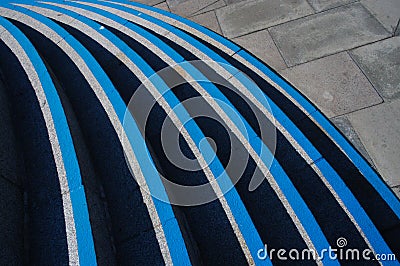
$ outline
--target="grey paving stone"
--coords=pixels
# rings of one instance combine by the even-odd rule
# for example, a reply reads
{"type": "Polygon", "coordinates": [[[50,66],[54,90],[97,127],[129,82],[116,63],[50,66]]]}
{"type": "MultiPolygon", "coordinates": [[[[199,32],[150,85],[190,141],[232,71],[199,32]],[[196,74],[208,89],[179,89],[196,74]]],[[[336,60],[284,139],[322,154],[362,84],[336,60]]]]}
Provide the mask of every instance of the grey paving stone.
{"type": "Polygon", "coordinates": [[[354,59],[367,76],[374,86],[384,98],[389,99],[400,98],[400,37],[399,36],[355,49],[350,53],[354,59]]]}
{"type": "Polygon", "coordinates": [[[218,1],[219,0],[167,0],[168,5],[171,11],[176,14],[183,16],[188,17],[202,9],[203,9],[218,1]]]}
{"type": "Polygon", "coordinates": [[[334,117],[358,110],[376,104],[383,102],[378,94],[357,66],[346,52],[337,54],[326,57],[281,71],[281,73],[313,102],[321,109],[323,113],[329,117],[334,117]]]}
{"type": "Polygon", "coordinates": [[[356,132],[350,122],[346,116],[338,116],[340,117],[335,117],[329,120],[335,124],[335,125],[347,138],[367,160],[375,169],[375,165],[374,165],[372,160],[365,148],[356,132]]]}
{"type": "Polygon", "coordinates": [[[396,196],[400,199],[400,186],[398,187],[392,188],[396,196]]]}
{"type": "Polygon", "coordinates": [[[235,37],[259,30],[298,18],[311,14],[314,12],[310,5],[304,0],[284,0],[280,1],[270,0],[256,0],[254,1],[240,2],[217,10],[217,16],[221,25],[222,30],[225,36],[229,38],[235,37]]]}
{"type": "Polygon", "coordinates": [[[164,1],[165,0],[133,0],[135,1],[131,0],[129,1],[136,2],[137,2],[151,6],[158,4],[164,1]]]}
{"type": "Polygon", "coordinates": [[[367,151],[376,165],[378,171],[390,186],[400,186],[400,141],[398,137],[400,134],[400,100],[389,103],[385,103],[349,114],[348,117],[351,123],[359,136],[367,151]]]}
{"type": "Polygon", "coordinates": [[[281,70],[286,68],[286,65],[271,37],[267,29],[260,31],[232,39],[236,43],[248,50],[273,68],[277,70],[281,70]]]}
{"type": "Polygon", "coordinates": [[[310,5],[318,12],[332,8],[338,7],[343,5],[351,3],[357,1],[355,0],[309,0],[310,5]]]}
{"type": "Polygon", "coordinates": [[[361,5],[357,3],[333,9],[304,18],[273,27],[270,30],[271,35],[281,52],[287,64],[291,66],[302,63],[331,54],[346,50],[391,36],[378,21],[361,5]]]}
{"type": "Polygon", "coordinates": [[[204,13],[221,8],[227,5],[226,4],[224,1],[225,0],[220,0],[200,10],[193,14],[194,15],[198,15],[204,13]]]}
{"type": "Polygon", "coordinates": [[[153,6],[156,8],[157,8],[170,12],[170,10],[166,2],[161,2],[163,3],[160,3],[156,5],[153,6]]]}
{"type": "Polygon", "coordinates": [[[400,18],[400,0],[386,0],[382,1],[370,0],[361,0],[361,2],[385,27],[389,31],[393,33],[395,30],[397,25],[400,18]]]}
{"type": "Polygon", "coordinates": [[[199,24],[208,28],[220,34],[221,34],[221,30],[216,16],[214,11],[210,11],[205,13],[191,17],[190,19],[195,22],[199,23],[199,24]]]}

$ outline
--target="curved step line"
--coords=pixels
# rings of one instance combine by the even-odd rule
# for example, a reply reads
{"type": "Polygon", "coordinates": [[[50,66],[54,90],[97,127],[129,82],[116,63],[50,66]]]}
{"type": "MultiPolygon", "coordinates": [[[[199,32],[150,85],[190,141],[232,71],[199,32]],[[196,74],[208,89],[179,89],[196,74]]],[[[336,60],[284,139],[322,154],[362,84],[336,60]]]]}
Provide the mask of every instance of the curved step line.
{"type": "MultiPolygon", "coordinates": [[[[102,69],[87,50],[65,30],[47,18],[26,9],[20,8],[20,12],[29,13],[33,19],[51,29],[45,32],[40,32],[57,44],[72,60],[78,67],[89,83],[105,109],[120,139],[121,143],[128,138],[123,131],[122,125],[119,119],[123,119],[125,111],[124,103],[108,78],[102,69]],[[113,106],[120,110],[119,116],[113,112],[113,106]],[[57,41],[60,38],[66,42],[57,41]],[[108,103],[108,100],[113,100],[113,103],[108,103]],[[62,45],[67,46],[68,48],[60,46],[62,45]]],[[[162,226],[173,219],[174,215],[171,206],[159,201],[154,201],[148,195],[146,191],[141,190],[144,201],[149,210],[150,217],[151,217],[162,254],[167,264],[172,264],[169,252],[169,246],[175,247],[176,254],[180,257],[178,261],[182,262],[186,258],[189,260],[184,242],[177,223],[172,223],[168,229],[171,233],[169,244],[165,245],[166,242],[163,228],[157,229],[160,225],[162,226]],[[159,213],[160,211],[164,220],[160,220],[159,213]]],[[[158,176],[154,165],[148,165],[151,159],[139,161],[136,160],[135,153],[130,149],[127,153],[132,165],[137,165],[144,164],[143,168],[138,167],[136,172],[138,180],[143,186],[145,182],[139,180],[144,180],[142,169],[153,171],[151,176],[158,176]]],[[[146,155],[148,150],[142,150],[146,147],[142,138],[143,144],[130,143],[146,155]]],[[[41,31],[37,24],[35,29],[41,31]]],[[[152,184],[157,184],[155,178],[152,184]]],[[[123,145],[124,148],[130,145],[123,145]]],[[[158,180],[160,185],[162,180],[158,180]]]]}
{"type": "MultiPolygon", "coordinates": [[[[315,228],[319,227],[315,220],[313,222],[313,217],[307,206],[304,202],[300,205],[296,204],[298,208],[296,213],[300,213],[300,217],[302,216],[303,223],[300,222],[297,217],[292,215],[293,211],[291,205],[287,203],[287,199],[283,195],[284,199],[280,201],[282,201],[290,216],[291,216],[297,227],[300,227],[298,231],[303,231],[303,238],[306,233],[302,227],[302,224],[307,224],[309,229],[308,232],[316,232],[315,228]],[[310,219],[303,215],[303,213],[306,213],[310,219]],[[309,210],[306,212],[303,210],[309,210]]],[[[255,161],[260,161],[260,160],[264,162],[264,167],[260,167],[258,166],[267,178],[268,181],[272,186],[276,192],[277,195],[281,198],[282,193],[281,190],[269,173],[266,161],[270,161],[272,156],[270,153],[266,152],[267,156],[258,156],[258,153],[254,149],[250,148],[250,153],[255,161]]],[[[276,161],[274,163],[274,167],[272,168],[273,174],[277,173],[276,176],[283,177],[289,181],[278,181],[282,187],[293,187],[289,179],[276,161]]],[[[301,202],[302,200],[300,196],[295,191],[289,189],[285,194],[286,194],[288,198],[292,198],[291,202],[301,202]]],[[[260,140],[251,127],[247,124],[243,118],[241,118],[241,122],[245,122],[247,131],[252,132],[250,137],[247,139],[256,139],[260,140]]],[[[216,97],[226,103],[234,109],[235,109],[224,96],[221,94],[216,97]]],[[[236,135],[238,135],[238,129],[235,123],[230,123],[230,127],[232,128],[236,135]]],[[[243,143],[248,141],[243,141],[244,136],[242,131],[242,138],[240,135],[239,138],[245,147],[245,148],[249,150],[248,143],[243,143]]],[[[324,247],[328,246],[328,242],[325,240],[320,245],[321,250],[324,247]]],[[[157,46],[162,46],[163,42],[157,38],[157,46]]],[[[215,109],[218,105],[215,103],[210,106],[215,109]]],[[[226,121],[231,120],[227,117],[221,117],[226,121]]],[[[265,152],[267,149],[265,145],[261,147],[265,152]]],[[[320,229],[320,235],[324,238],[322,231],[320,229]]],[[[206,97],[207,101],[212,97],[206,97]]],[[[312,240],[306,239],[309,243],[312,240]]],[[[129,25],[127,22],[125,25],[125,27],[129,25]]],[[[253,143],[252,147],[254,148],[255,144],[253,143]]],[[[88,15],[82,13],[80,15],[88,15]]],[[[104,21],[103,17],[100,21],[104,21]]],[[[204,79],[204,77],[200,77],[200,79],[204,79]]],[[[258,152],[261,154],[264,154],[262,152],[258,152]]],[[[316,251],[315,247],[312,248],[316,251]]],[[[202,94],[201,90],[199,94],[202,94]]],[[[278,180],[282,178],[277,178],[278,180]]],[[[317,237],[314,237],[315,240],[317,237]]],[[[262,144],[261,139],[260,142],[262,144]]]]}
{"type": "MultiPolygon", "coordinates": [[[[254,225],[252,224],[250,219],[240,218],[244,222],[239,223],[243,225],[241,229],[241,230],[245,230],[249,231],[248,235],[252,234],[249,232],[254,231],[256,231],[254,225]]],[[[248,245],[252,248],[250,248],[252,253],[253,253],[253,258],[256,254],[256,251],[261,247],[263,246],[261,239],[260,238],[257,242],[251,241],[247,241],[248,245]]],[[[176,52],[171,49],[169,52],[171,52],[173,58],[177,58],[179,60],[181,57],[176,52]]],[[[134,25],[133,24],[130,28],[128,24],[125,24],[124,27],[129,27],[129,31],[135,30],[134,25]]],[[[161,40],[157,39],[156,39],[155,43],[156,43],[160,46],[164,46],[161,44],[163,44],[161,40]]],[[[105,18],[99,18],[102,22],[107,24],[107,23],[105,18]]],[[[169,60],[175,64],[180,62],[175,62],[171,57],[169,60]]],[[[155,36],[152,37],[153,41],[155,40],[155,36]]],[[[125,31],[123,31],[127,34],[129,34],[129,32],[125,31]]],[[[83,28],[78,30],[80,30],[84,32],[83,28]]],[[[85,15],[87,15],[88,12],[86,11],[85,15]]],[[[94,26],[91,27],[98,27],[98,25],[94,26]]],[[[168,55],[165,55],[165,57],[169,57],[168,55]]],[[[75,26],[73,25],[69,25],[73,27],[75,26]]],[[[142,40],[146,36],[143,36],[142,40]]],[[[126,49],[122,49],[120,50],[125,50],[126,52],[126,49]]],[[[181,124],[185,124],[186,121],[181,124]]],[[[148,32],[147,35],[149,35],[148,32]]],[[[184,71],[183,68],[182,71],[184,71]]],[[[242,215],[243,217],[243,212],[242,215]]]]}
{"type": "MultiPolygon", "coordinates": [[[[152,83],[160,85],[154,87],[152,93],[158,101],[162,101],[161,105],[169,113],[175,112],[179,114],[182,121],[182,117],[187,124],[183,123],[176,117],[174,123],[179,123],[177,128],[181,128],[184,124],[193,134],[183,133],[188,142],[192,142],[192,150],[197,149],[194,153],[202,161],[203,167],[208,169],[208,178],[211,178],[210,182],[216,178],[209,175],[213,172],[215,176],[219,176],[216,182],[221,186],[228,184],[227,187],[233,189],[227,193],[225,197],[227,201],[234,204],[226,205],[224,198],[219,198],[238,238],[246,257],[250,263],[253,259],[245,243],[253,244],[255,240],[258,245],[253,245],[254,248],[259,248],[262,243],[250,219],[244,206],[238,206],[243,204],[232,185],[229,185],[230,180],[220,162],[215,160],[213,165],[208,167],[205,161],[212,161],[204,159],[199,151],[199,143],[204,137],[200,130],[187,113],[184,108],[166,85],[163,80],[159,78],[143,59],[127,46],[126,44],[119,40],[118,47],[122,47],[120,51],[123,50],[127,56],[123,61],[126,66],[141,79],[144,84],[148,78],[152,83]],[[140,62],[141,67],[134,66],[138,63],[133,63],[132,58],[136,58],[135,62],[140,62]],[[246,240],[243,242],[242,230],[246,233],[246,240]],[[195,142],[191,136],[196,136],[197,140],[195,142]],[[140,74],[143,69],[148,73],[140,74]],[[163,94],[166,100],[169,98],[169,103],[163,99],[163,94]],[[164,90],[160,92],[155,92],[161,88],[164,90]],[[168,106],[166,105],[172,105],[172,108],[168,106]],[[241,222],[237,224],[236,220],[241,222]],[[231,205],[234,207],[232,211],[231,205]],[[238,224],[240,224],[240,230],[238,224]]],[[[207,157],[212,159],[215,155],[210,145],[205,152],[207,157]]],[[[100,34],[107,33],[109,39],[115,39],[114,42],[118,39],[104,28],[100,34]]],[[[214,186],[217,195],[222,195],[220,188],[214,186]]],[[[117,51],[110,51],[115,55],[120,53],[117,51]]],[[[87,24],[95,24],[88,19],[87,24]]],[[[97,24],[92,28],[98,28],[101,26],[97,24]]],[[[256,249],[251,253],[256,254],[256,249]]],[[[103,48],[107,46],[102,44],[103,48]]],[[[228,191],[225,187],[224,191],[228,191]]]]}
{"type": "MultiPolygon", "coordinates": [[[[312,164],[313,170],[317,173],[320,178],[350,219],[357,229],[366,243],[376,255],[375,249],[391,253],[390,249],[380,235],[375,226],[372,227],[360,226],[360,224],[365,224],[363,220],[367,219],[368,225],[370,220],[361,207],[358,211],[354,207],[351,213],[341,199],[345,194],[347,199],[349,195],[348,191],[342,190],[340,186],[335,186],[336,189],[328,182],[326,176],[330,179],[339,177],[331,166],[322,168],[324,169],[319,169],[318,164],[312,164]],[[372,245],[370,239],[375,239],[374,243],[372,245]]],[[[281,121],[283,120],[287,127],[278,126],[278,129],[282,132],[292,145],[309,164],[318,160],[321,159],[321,155],[304,135],[276,105],[270,100],[274,117],[281,121]],[[289,135],[285,134],[285,131],[288,131],[289,135]],[[298,140],[297,146],[295,145],[298,140]]],[[[253,102],[259,102],[260,98],[264,101],[265,97],[261,90],[257,86],[251,85],[242,87],[242,91],[246,91],[245,96],[253,102]],[[250,98],[247,94],[251,94],[250,98]]],[[[268,102],[257,106],[266,116],[270,117],[272,116],[266,112],[272,112],[269,110],[265,110],[265,106],[268,105],[268,102]]],[[[240,77],[239,81],[243,84],[253,83],[247,79],[247,77],[239,73],[240,77]]],[[[193,49],[199,49],[196,47],[203,47],[196,42],[193,49]]],[[[213,60],[217,61],[222,60],[218,55],[213,60]]],[[[350,194],[353,201],[357,201],[353,194],[350,194]]],[[[190,43],[188,36],[184,35],[186,41],[190,43]]],[[[338,180],[339,182],[343,180],[338,180]]]]}
{"type": "Polygon", "coordinates": [[[48,132],[58,174],[62,197],[66,228],[69,263],[75,264],[96,265],[96,259],[87,206],[85,192],[81,183],[80,169],[67,122],[61,103],[55,88],[44,64],[31,43],[18,28],[4,18],[0,18],[1,27],[5,28],[8,31],[1,34],[1,38],[9,47],[14,52],[32,83],[34,89],[41,108],[48,132]],[[5,34],[9,35],[4,39],[5,34]]]}
{"type": "Polygon", "coordinates": [[[288,98],[307,115],[322,129],[329,134],[327,135],[342,151],[353,163],[360,171],[368,181],[379,193],[400,219],[400,201],[396,198],[391,190],[377,174],[353,146],[348,141],[329,121],[309,100],[268,66],[264,64],[244,50],[239,49],[235,49],[234,43],[224,38],[224,42],[219,42],[221,36],[201,26],[194,23],[189,20],[163,10],[148,6],[139,3],[122,0],[112,0],[112,2],[119,1],[118,4],[137,7],[137,10],[146,13],[150,11],[153,14],[158,14],[158,18],[165,21],[171,21],[171,24],[184,30],[189,28],[191,33],[196,36],[204,39],[208,37],[212,39],[212,43],[215,47],[219,48],[228,54],[232,55],[232,52],[236,53],[234,57],[266,80],[288,98]]]}
{"type": "MultiPolygon", "coordinates": [[[[312,215],[310,211],[308,211],[308,217],[313,217],[307,220],[307,214],[305,215],[299,210],[295,213],[300,213],[301,216],[306,218],[303,218],[307,221],[302,223],[296,221],[296,217],[292,218],[295,222],[296,226],[298,227],[300,232],[303,232],[303,237],[306,242],[310,243],[311,241],[307,239],[306,232],[316,232],[315,228],[319,227],[312,215]],[[303,229],[301,228],[304,224],[307,228],[308,226],[308,230],[303,229]]],[[[309,209],[300,196],[290,188],[293,187],[289,179],[288,181],[281,180],[281,178],[277,178],[278,182],[280,182],[282,187],[289,187],[290,191],[286,193],[288,198],[292,198],[292,202],[296,202],[297,204],[293,206],[297,206],[303,210],[309,209]],[[303,202],[302,207],[299,207],[298,202],[303,202]]],[[[283,170],[277,162],[278,161],[274,161],[274,165],[271,169],[278,172],[277,176],[284,177],[288,178],[283,170]]],[[[268,178],[269,176],[267,173],[269,168],[265,166],[263,170],[264,174],[267,178],[270,183],[275,182],[272,178],[268,178]]],[[[313,236],[314,242],[318,243],[318,241],[325,238],[322,233],[322,231],[319,232],[321,237],[313,236]]],[[[327,241],[322,240],[319,246],[321,250],[328,245],[327,241]]],[[[289,209],[288,213],[290,214],[292,213],[290,204],[284,204],[287,209],[289,209]]],[[[273,186],[275,191],[280,189],[278,185],[273,186]]],[[[315,250],[314,246],[309,248],[311,248],[315,250]]],[[[277,194],[280,195],[279,191],[277,194]]],[[[83,3],[82,1],[78,3],[83,3]]]]}

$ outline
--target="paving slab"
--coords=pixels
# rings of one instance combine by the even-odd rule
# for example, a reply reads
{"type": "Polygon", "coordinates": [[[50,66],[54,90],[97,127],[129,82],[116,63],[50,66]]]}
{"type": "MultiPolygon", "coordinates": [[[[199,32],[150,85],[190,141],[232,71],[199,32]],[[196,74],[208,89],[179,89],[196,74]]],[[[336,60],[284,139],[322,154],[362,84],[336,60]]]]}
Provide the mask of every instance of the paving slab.
{"type": "Polygon", "coordinates": [[[355,0],[309,0],[310,5],[318,12],[329,9],[337,7],[357,1],[355,0]]]}
{"type": "Polygon", "coordinates": [[[284,76],[321,109],[323,113],[329,117],[334,117],[358,110],[370,106],[383,102],[379,95],[361,71],[346,52],[337,54],[333,55],[300,65],[281,71],[281,74],[284,76]]]}
{"type": "Polygon", "coordinates": [[[374,168],[376,168],[375,167],[372,160],[361,141],[357,133],[354,129],[351,123],[347,117],[348,116],[338,116],[340,117],[335,117],[330,119],[335,125],[346,137],[354,146],[374,168]]]}
{"type": "Polygon", "coordinates": [[[212,30],[217,33],[221,34],[221,30],[216,16],[215,13],[215,11],[210,11],[205,13],[191,17],[190,19],[195,22],[212,30]]]}
{"type": "Polygon", "coordinates": [[[269,65],[276,70],[281,70],[287,68],[287,67],[275,44],[274,43],[268,31],[269,30],[263,30],[257,32],[251,33],[231,40],[233,41],[249,51],[269,65]]]}
{"type": "Polygon", "coordinates": [[[133,0],[135,1],[131,0],[131,2],[137,2],[151,6],[153,6],[162,2],[166,0],[133,0]]]}
{"type": "Polygon", "coordinates": [[[221,25],[222,30],[225,36],[229,38],[237,37],[245,34],[263,29],[275,25],[308,15],[314,12],[311,6],[304,0],[284,0],[280,1],[270,0],[256,0],[254,1],[248,1],[226,6],[226,7],[217,10],[217,16],[221,25]]]}
{"type": "Polygon", "coordinates": [[[359,48],[351,51],[351,55],[356,62],[364,72],[374,86],[383,97],[387,99],[395,99],[400,97],[400,37],[398,36],[386,40],[365,46],[359,48]]]}
{"type": "Polygon", "coordinates": [[[400,185],[400,141],[398,137],[400,134],[400,99],[392,102],[382,104],[362,110],[353,113],[348,115],[349,120],[356,131],[365,147],[375,164],[379,172],[391,187],[400,185]]]}
{"type": "Polygon", "coordinates": [[[400,186],[398,187],[393,188],[393,190],[396,196],[400,199],[400,186]]]}
{"type": "Polygon", "coordinates": [[[193,14],[194,15],[198,15],[204,13],[221,8],[227,5],[226,4],[224,1],[225,0],[220,0],[200,10],[193,14]]]}
{"type": "Polygon", "coordinates": [[[369,0],[361,0],[361,3],[380,21],[389,32],[393,33],[395,30],[397,25],[400,18],[400,0],[387,0],[383,1],[369,0]]]}
{"type": "Polygon", "coordinates": [[[166,2],[161,2],[163,3],[160,3],[156,5],[153,6],[156,8],[157,8],[170,12],[170,10],[166,2]]]}
{"type": "Polygon", "coordinates": [[[176,14],[187,17],[189,17],[200,10],[205,8],[218,1],[219,0],[167,0],[167,3],[171,11],[176,14]]]}
{"type": "Polygon", "coordinates": [[[356,3],[333,9],[304,18],[273,27],[270,30],[271,35],[281,52],[287,64],[291,66],[306,62],[328,55],[353,48],[385,38],[391,35],[361,4],[356,3]]]}

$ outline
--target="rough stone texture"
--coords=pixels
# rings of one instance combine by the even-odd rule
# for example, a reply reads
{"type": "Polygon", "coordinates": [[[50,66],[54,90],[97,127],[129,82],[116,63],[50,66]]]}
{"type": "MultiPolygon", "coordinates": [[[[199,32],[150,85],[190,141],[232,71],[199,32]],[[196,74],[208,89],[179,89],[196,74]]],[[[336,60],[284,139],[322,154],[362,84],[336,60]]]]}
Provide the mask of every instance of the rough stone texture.
{"type": "Polygon", "coordinates": [[[214,11],[210,11],[210,12],[205,13],[191,17],[190,19],[195,22],[212,30],[220,34],[221,34],[221,30],[216,16],[214,11]]]}
{"type": "Polygon", "coordinates": [[[131,2],[137,2],[151,6],[153,6],[160,3],[164,1],[165,0],[135,0],[131,2]]]}
{"type": "Polygon", "coordinates": [[[397,25],[400,18],[400,0],[386,0],[382,1],[370,0],[361,0],[361,2],[385,27],[389,32],[393,33],[395,30],[397,25]]]}
{"type": "Polygon", "coordinates": [[[389,99],[400,98],[400,37],[394,37],[389,39],[369,45],[361,47],[352,51],[351,54],[354,59],[367,76],[374,86],[384,98],[389,99]]]}
{"type": "Polygon", "coordinates": [[[383,104],[353,113],[348,116],[349,119],[354,128],[358,133],[363,144],[373,160],[378,170],[390,186],[400,186],[400,179],[399,175],[400,171],[400,142],[398,138],[400,135],[400,101],[398,100],[393,102],[383,104]]]}
{"type": "Polygon", "coordinates": [[[167,3],[170,9],[173,13],[187,17],[199,11],[200,10],[205,8],[216,2],[218,0],[167,0],[167,3]]]}
{"type": "Polygon", "coordinates": [[[270,30],[271,35],[281,52],[287,64],[291,66],[309,61],[318,58],[362,45],[382,39],[390,35],[378,21],[360,4],[353,4],[333,9],[326,12],[319,13],[312,16],[273,27],[270,30]]]}
{"type": "Polygon", "coordinates": [[[357,0],[309,0],[310,5],[318,12],[332,8],[338,7],[343,5],[351,3],[357,0]]]}
{"type": "Polygon", "coordinates": [[[273,68],[277,70],[285,69],[286,65],[271,37],[268,30],[262,30],[257,32],[246,35],[233,39],[234,42],[240,45],[244,48],[248,50],[273,68]]]}
{"type": "Polygon", "coordinates": [[[163,3],[160,3],[156,5],[153,6],[156,8],[157,8],[170,12],[170,10],[166,2],[161,2],[163,3]]]}
{"type": "Polygon", "coordinates": [[[399,187],[393,188],[393,192],[394,191],[396,196],[400,199],[400,185],[399,187]]]}
{"type": "Polygon", "coordinates": [[[275,25],[308,15],[313,13],[313,10],[309,4],[304,0],[284,0],[280,1],[268,0],[255,0],[257,1],[242,2],[225,7],[217,10],[217,16],[220,22],[222,30],[225,36],[232,38],[269,27],[275,25]]]}
{"type": "Polygon", "coordinates": [[[289,69],[283,70],[281,73],[313,102],[321,109],[323,113],[329,117],[333,117],[351,112],[382,102],[378,94],[347,53],[343,52],[338,54],[319,59],[305,64],[299,65],[289,69]]]}
{"type": "Polygon", "coordinates": [[[335,125],[347,138],[357,149],[367,160],[371,165],[375,168],[375,167],[372,160],[367,152],[358,135],[352,126],[350,122],[346,116],[339,116],[341,117],[337,117],[330,119],[335,125]]]}
{"type": "Polygon", "coordinates": [[[226,2],[225,4],[224,0],[220,0],[200,10],[193,14],[194,15],[196,15],[208,12],[222,7],[226,6],[226,2]]]}

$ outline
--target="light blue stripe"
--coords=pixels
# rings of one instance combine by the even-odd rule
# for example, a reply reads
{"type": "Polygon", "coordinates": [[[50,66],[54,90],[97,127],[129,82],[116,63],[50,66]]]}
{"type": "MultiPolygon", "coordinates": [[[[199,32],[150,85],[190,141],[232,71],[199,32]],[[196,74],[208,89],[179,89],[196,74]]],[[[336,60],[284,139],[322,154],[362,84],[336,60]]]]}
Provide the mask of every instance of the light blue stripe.
{"type": "MultiPolygon", "coordinates": [[[[157,195],[163,195],[164,203],[153,198],[153,201],[162,224],[173,218],[174,214],[167,195],[143,138],[136,123],[126,110],[126,105],[104,71],[96,60],[84,46],[72,36],[68,35],[64,40],[75,49],[83,59],[103,89],[110,101],[121,123],[128,122],[127,135],[130,143],[137,159],[150,191],[157,191],[157,195]]],[[[76,19],[88,25],[118,46],[130,58],[135,61],[141,58],[134,52],[123,42],[117,37],[99,24],[82,16],[78,16],[73,12],[49,5],[45,7],[76,17],[76,19]]],[[[168,243],[172,258],[175,258],[174,263],[179,263],[179,265],[190,265],[190,260],[187,251],[179,226],[172,224],[169,228],[168,232],[174,234],[174,237],[166,235],[167,241],[173,239],[175,240],[168,243]]],[[[61,27],[60,31],[64,31],[61,27]]]]}
{"type": "MultiPolygon", "coordinates": [[[[218,176],[217,182],[222,185],[222,189],[226,192],[231,189],[236,191],[230,193],[227,200],[236,219],[241,221],[240,225],[244,235],[247,244],[248,244],[254,258],[256,258],[256,253],[259,248],[264,246],[258,234],[252,221],[245,208],[230,179],[219,160],[216,158],[215,153],[209,144],[201,146],[202,147],[201,151],[207,162],[214,161],[210,167],[217,178],[218,176]]],[[[200,148],[200,143],[205,137],[194,121],[187,112],[183,106],[161,78],[152,70],[150,66],[133,51],[128,52],[128,49],[124,49],[130,59],[134,58],[134,61],[160,92],[171,107],[175,112],[181,121],[187,121],[187,123],[182,122],[196,144],[200,148]]],[[[166,46],[162,41],[147,32],[142,32],[144,37],[154,40],[159,47],[163,43],[163,47],[166,46]]],[[[94,11],[99,14],[105,15],[108,17],[112,16],[107,12],[98,10],[91,7],[84,6],[86,10],[94,11]]],[[[139,27],[125,21],[120,21],[120,23],[126,23],[125,26],[129,27],[133,30],[139,29],[139,27]]],[[[177,59],[178,62],[183,61],[182,57],[176,53],[172,54],[173,50],[171,49],[170,51],[172,58],[177,59]]],[[[127,44],[122,43],[118,43],[118,46],[122,46],[127,44]]],[[[83,6],[73,3],[70,5],[79,6],[83,6]]]]}
{"type": "Polygon", "coordinates": [[[374,251],[378,254],[393,254],[393,253],[388,246],[377,229],[354,196],[343,181],[338,175],[331,167],[325,159],[322,159],[315,163],[324,175],[325,175],[326,179],[333,188],[335,190],[341,192],[340,197],[346,207],[353,216],[355,220],[363,231],[366,237],[374,247],[374,251]]]}
{"type": "MultiPolygon", "coordinates": [[[[311,212],[291,182],[286,174],[270,152],[262,142],[250,126],[229,101],[214,85],[209,84],[207,89],[211,96],[220,100],[227,104],[230,108],[223,108],[226,113],[232,112],[229,110],[235,110],[240,119],[232,119],[235,117],[231,116],[230,117],[237,126],[243,135],[250,135],[247,139],[263,161],[268,167],[273,159],[277,169],[276,172],[272,172],[286,197],[287,197],[292,206],[313,242],[317,249],[317,250],[321,250],[329,245],[326,239],[311,212]],[[245,130],[239,126],[244,123],[245,130]],[[282,178],[287,179],[286,182],[281,180],[282,178]],[[301,208],[294,208],[297,206],[301,206],[301,208]]],[[[230,73],[235,74],[237,73],[237,69],[231,66],[229,67],[228,63],[209,49],[192,38],[176,29],[172,32],[181,37],[207,54],[213,59],[219,62],[223,60],[226,65],[225,67],[230,73]]],[[[316,150],[309,155],[312,156],[314,160],[321,158],[320,154],[316,150]]],[[[103,3],[108,6],[112,6],[125,11],[130,11],[130,9],[111,4],[103,3]]],[[[194,76],[202,81],[207,79],[199,73],[195,73],[194,76]]],[[[191,133],[189,130],[189,133],[198,145],[200,139],[196,140],[196,132],[191,133]]],[[[216,167],[213,170],[217,177],[223,170],[216,167]]],[[[213,152],[209,151],[212,154],[207,154],[207,150],[204,150],[205,156],[211,160],[213,152]]],[[[301,135],[298,130],[297,134],[300,141],[307,141],[304,137],[300,139],[301,135]]],[[[247,81],[245,85],[254,87],[254,83],[250,84],[247,78],[247,81]]],[[[292,127],[287,129],[292,131],[298,129],[292,125],[292,127]]],[[[243,84],[244,75],[238,74],[243,84]]],[[[193,69],[185,68],[193,75],[193,69]]],[[[146,20],[148,16],[144,15],[139,15],[146,20]]],[[[156,24],[161,24],[159,20],[154,19],[156,24]]],[[[266,98],[262,93],[261,98],[266,98]]],[[[284,116],[282,111],[279,116],[284,116]]],[[[168,93],[164,96],[167,98],[168,93]]],[[[181,117],[185,117],[183,113],[181,117]]],[[[212,164],[209,168],[213,168],[212,164]]],[[[269,110],[268,106],[265,107],[269,110]]],[[[287,121],[291,122],[288,118],[287,121]]]]}
{"type": "MultiPolygon", "coordinates": [[[[360,156],[334,127],[318,112],[314,106],[295,89],[270,69],[246,52],[242,50],[238,54],[261,70],[290,95],[308,112],[321,124],[329,124],[324,127],[331,135],[336,140],[342,141],[341,147],[347,148],[347,153],[354,156],[349,156],[357,159],[355,164],[364,168],[363,174],[378,191],[382,196],[386,196],[386,200],[390,206],[394,206],[393,210],[399,217],[400,207],[400,203],[393,193],[381,179],[376,174],[368,164],[360,156]],[[326,121],[321,121],[323,119],[326,121]]],[[[266,107],[271,106],[272,112],[274,116],[294,138],[307,153],[313,161],[317,161],[322,156],[304,135],[284,113],[271,101],[266,101],[264,93],[244,75],[240,73],[235,75],[253,94],[266,107]]],[[[168,12],[161,11],[141,4],[129,3],[135,6],[139,6],[162,14],[168,16],[168,12]]],[[[228,63],[211,50],[211,57],[208,50],[207,54],[216,61],[226,64],[228,63]]],[[[169,17],[176,19],[189,26],[192,26],[193,22],[187,24],[187,20],[175,15],[169,15],[169,17]]],[[[335,176],[333,169],[325,169],[325,176],[335,176]]],[[[199,48],[199,42],[195,40],[188,42],[199,48]]],[[[337,192],[340,197],[345,192],[338,190],[337,192]]],[[[194,27],[205,34],[208,33],[200,28],[194,27]]],[[[376,246],[380,246],[379,241],[376,243],[371,241],[376,246]]],[[[183,34],[183,38],[187,41],[189,38],[183,34]]],[[[368,227],[362,228],[364,230],[369,230],[368,227]]],[[[201,46],[200,50],[204,51],[203,46],[201,46]]],[[[173,32],[178,35],[177,30],[173,32]]],[[[228,71],[227,67],[223,65],[228,71]]]]}
{"type": "MultiPolygon", "coordinates": [[[[91,228],[85,194],[82,184],[79,165],[77,159],[72,139],[64,112],[56,90],[44,64],[34,47],[19,29],[3,18],[0,18],[0,23],[10,32],[23,48],[30,59],[37,72],[45,94],[53,120],[60,147],[69,187],[76,230],[78,245],[79,260],[82,265],[97,265],[91,228]]],[[[19,11],[25,11],[18,8],[15,9],[19,11]]]]}

